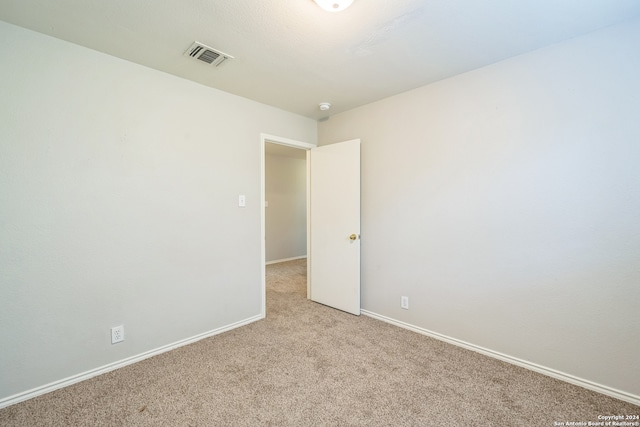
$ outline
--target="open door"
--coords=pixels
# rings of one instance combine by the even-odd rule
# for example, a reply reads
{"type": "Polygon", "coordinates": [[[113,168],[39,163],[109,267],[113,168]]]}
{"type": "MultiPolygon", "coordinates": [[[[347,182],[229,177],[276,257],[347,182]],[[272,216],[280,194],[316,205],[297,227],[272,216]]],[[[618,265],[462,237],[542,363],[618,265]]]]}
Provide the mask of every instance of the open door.
{"type": "Polygon", "coordinates": [[[309,207],[310,227],[309,238],[308,279],[310,283],[310,298],[314,301],[360,316],[360,139],[310,149],[309,155],[310,196],[309,207]]]}

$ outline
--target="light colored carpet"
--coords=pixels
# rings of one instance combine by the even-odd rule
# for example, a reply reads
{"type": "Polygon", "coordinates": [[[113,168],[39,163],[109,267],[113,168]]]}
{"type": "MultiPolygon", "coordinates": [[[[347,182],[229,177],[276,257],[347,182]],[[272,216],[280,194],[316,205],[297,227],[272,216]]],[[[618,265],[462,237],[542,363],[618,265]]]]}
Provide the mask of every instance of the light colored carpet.
{"type": "Polygon", "coordinates": [[[0,410],[0,426],[275,426],[356,425],[379,426],[553,426],[555,422],[578,421],[597,421],[598,415],[639,414],[640,407],[614,399],[363,316],[357,317],[306,300],[306,266],[304,260],[267,266],[267,319],[218,335],[77,384],[0,410]]]}

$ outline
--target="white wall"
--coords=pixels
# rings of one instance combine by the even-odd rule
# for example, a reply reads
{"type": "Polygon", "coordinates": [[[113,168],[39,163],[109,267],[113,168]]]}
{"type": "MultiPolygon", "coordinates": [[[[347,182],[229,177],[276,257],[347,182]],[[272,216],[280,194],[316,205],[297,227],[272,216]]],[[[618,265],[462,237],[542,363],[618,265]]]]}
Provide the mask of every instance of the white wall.
{"type": "Polygon", "coordinates": [[[0,211],[0,404],[7,397],[192,337],[261,315],[260,132],[315,143],[317,127],[314,121],[45,36],[0,22],[0,211]],[[124,323],[126,342],[110,345],[110,327],[124,323]],[[239,193],[247,196],[247,208],[237,207],[239,193]]]}
{"type": "Polygon", "coordinates": [[[361,137],[362,143],[362,305],[365,310],[481,347],[618,390],[638,399],[640,388],[640,138],[640,21],[635,21],[549,47],[331,117],[319,126],[319,145],[361,137]],[[410,311],[400,310],[401,295],[410,297],[410,311]]]}
{"type": "MultiPolygon", "coordinates": [[[[281,155],[265,154],[265,192],[268,205],[265,212],[266,236],[266,262],[306,256],[307,245],[306,238],[306,221],[307,217],[306,208],[306,159],[292,157],[281,155]]],[[[296,149],[291,150],[302,151],[296,149]]]]}

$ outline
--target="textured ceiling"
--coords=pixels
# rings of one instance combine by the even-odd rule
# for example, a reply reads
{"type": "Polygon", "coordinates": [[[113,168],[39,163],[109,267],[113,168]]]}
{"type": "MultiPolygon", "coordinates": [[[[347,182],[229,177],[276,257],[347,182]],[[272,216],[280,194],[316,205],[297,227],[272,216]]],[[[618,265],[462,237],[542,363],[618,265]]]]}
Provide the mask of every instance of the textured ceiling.
{"type": "Polygon", "coordinates": [[[327,101],[333,105],[330,115],[620,22],[640,15],[640,0],[355,0],[350,8],[340,13],[325,12],[310,0],[0,0],[0,19],[15,24],[292,112],[317,119],[328,115],[318,110],[318,102],[327,101]],[[195,39],[236,57],[217,68],[213,68],[182,55],[195,39]]]}

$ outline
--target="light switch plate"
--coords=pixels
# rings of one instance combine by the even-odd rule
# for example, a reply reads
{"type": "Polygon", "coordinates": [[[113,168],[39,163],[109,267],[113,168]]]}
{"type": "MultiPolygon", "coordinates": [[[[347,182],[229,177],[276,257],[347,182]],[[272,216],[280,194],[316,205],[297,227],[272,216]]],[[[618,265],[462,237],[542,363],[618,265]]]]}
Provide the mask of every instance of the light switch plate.
{"type": "Polygon", "coordinates": [[[241,207],[246,207],[246,199],[245,195],[239,195],[238,200],[238,206],[241,207]]]}

